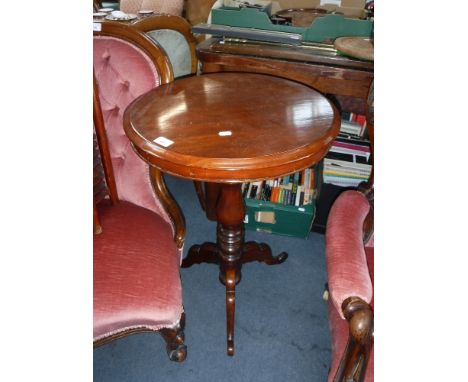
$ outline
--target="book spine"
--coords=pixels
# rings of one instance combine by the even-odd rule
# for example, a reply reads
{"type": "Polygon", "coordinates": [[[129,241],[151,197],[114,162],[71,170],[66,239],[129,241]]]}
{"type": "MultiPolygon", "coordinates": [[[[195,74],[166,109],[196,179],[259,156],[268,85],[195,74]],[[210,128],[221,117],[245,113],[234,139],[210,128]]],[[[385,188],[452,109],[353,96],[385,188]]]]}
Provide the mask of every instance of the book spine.
{"type": "Polygon", "coordinates": [[[254,184],[253,183],[249,196],[250,199],[255,199],[258,187],[258,185],[254,184]]]}

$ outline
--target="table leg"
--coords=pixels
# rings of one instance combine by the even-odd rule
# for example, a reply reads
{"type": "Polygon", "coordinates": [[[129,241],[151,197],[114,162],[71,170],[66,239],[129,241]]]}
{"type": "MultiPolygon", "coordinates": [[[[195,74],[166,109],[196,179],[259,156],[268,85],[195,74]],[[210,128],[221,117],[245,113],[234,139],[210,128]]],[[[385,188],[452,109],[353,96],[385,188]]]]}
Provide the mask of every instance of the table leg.
{"type": "Polygon", "coordinates": [[[241,184],[223,184],[216,210],[216,214],[218,222],[217,231],[217,242],[219,250],[220,262],[220,272],[219,277],[221,282],[225,284],[226,288],[226,308],[227,330],[227,354],[231,356],[234,355],[234,333],[235,311],[235,285],[240,281],[241,275],[241,258],[243,250],[244,238],[244,232],[243,221],[245,214],[245,208],[241,193],[241,184]]]}
{"type": "Polygon", "coordinates": [[[183,260],[181,266],[183,268],[188,268],[194,264],[207,263],[212,263],[219,264],[218,249],[216,243],[206,242],[201,245],[193,245],[189,250],[188,254],[183,260]]]}
{"type": "Polygon", "coordinates": [[[274,265],[283,263],[288,257],[288,253],[282,251],[279,255],[275,256],[272,255],[271,248],[267,244],[254,242],[252,241],[244,244],[243,250],[242,263],[246,263],[254,261],[262,262],[268,265],[274,265]]]}
{"type": "Polygon", "coordinates": [[[245,234],[243,221],[245,216],[245,207],[241,191],[241,184],[207,184],[207,194],[211,202],[206,204],[207,218],[215,217],[218,222],[217,227],[217,243],[206,242],[201,245],[193,245],[182,263],[184,269],[194,264],[207,263],[216,263],[220,266],[219,278],[220,282],[225,285],[226,293],[227,355],[234,356],[235,293],[235,286],[240,282],[242,263],[257,261],[270,265],[280,264],[286,260],[288,255],[285,251],[274,257],[268,244],[244,241],[245,234]]]}

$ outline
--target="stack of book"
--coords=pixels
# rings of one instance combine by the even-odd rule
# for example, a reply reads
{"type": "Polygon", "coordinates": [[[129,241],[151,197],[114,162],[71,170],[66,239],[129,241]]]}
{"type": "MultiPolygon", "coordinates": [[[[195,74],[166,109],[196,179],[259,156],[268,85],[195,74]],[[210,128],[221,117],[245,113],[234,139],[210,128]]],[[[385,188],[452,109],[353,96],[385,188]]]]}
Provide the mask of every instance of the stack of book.
{"type": "Polygon", "coordinates": [[[312,204],[314,200],[316,191],[315,184],[315,172],[314,168],[307,168],[307,169],[279,178],[274,179],[248,183],[243,183],[242,188],[243,198],[253,199],[294,206],[299,206],[312,204]]]}
{"type": "Polygon", "coordinates": [[[349,112],[343,112],[341,115],[341,124],[340,131],[344,133],[348,133],[360,137],[364,137],[366,131],[367,123],[365,115],[361,115],[349,112]]]}
{"type": "Polygon", "coordinates": [[[358,115],[351,113],[343,113],[340,132],[328,153],[324,159],[323,178],[324,183],[332,184],[343,187],[357,187],[362,181],[367,181],[370,175],[372,168],[370,160],[371,150],[369,140],[363,137],[366,130],[366,121],[364,116],[358,115]]]}

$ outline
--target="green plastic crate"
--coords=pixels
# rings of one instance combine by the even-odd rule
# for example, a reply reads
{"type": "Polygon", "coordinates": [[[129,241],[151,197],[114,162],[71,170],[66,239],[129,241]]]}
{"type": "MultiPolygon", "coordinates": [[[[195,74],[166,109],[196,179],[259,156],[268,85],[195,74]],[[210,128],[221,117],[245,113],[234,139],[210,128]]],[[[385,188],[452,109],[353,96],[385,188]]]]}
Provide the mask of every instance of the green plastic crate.
{"type": "Polygon", "coordinates": [[[246,216],[244,222],[246,229],[250,230],[303,238],[307,238],[310,232],[315,214],[316,208],[314,199],[312,204],[301,206],[291,206],[253,199],[245,199],[246,211],[246,216]]]}

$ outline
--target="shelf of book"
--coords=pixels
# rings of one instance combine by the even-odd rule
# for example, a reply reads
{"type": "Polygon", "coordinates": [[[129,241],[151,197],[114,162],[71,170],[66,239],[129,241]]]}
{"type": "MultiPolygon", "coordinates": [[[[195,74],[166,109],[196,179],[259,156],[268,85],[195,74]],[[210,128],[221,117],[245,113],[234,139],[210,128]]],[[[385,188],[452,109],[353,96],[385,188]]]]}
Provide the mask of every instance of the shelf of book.
{"type": "Polygon", "coordinates": [[[317,212],[314,220],[313,231],[324,233],[329,211],[336,198],[344,191],[350,189],[355,189],[360,183],[368,180],[372,169],[372,163],[370,142],[367,138],[367,123],[364,115],[359,115],[351,113],[341,113],[342,120],[340,132],[323,161],[323,176],[320,180],[322,183],[319,188],[321,192],[317,202],[317,212]]]}
{"type": "Polygon", "coordinates": [[[251,230],[295,237],[307,238],[310,233],[316,209],[318,171],[319,165],[314,168],[309,168],[281,178],[243,184],[243,193],[246,209],[246,214],[244,222],[246,229],[251,230]]]}

